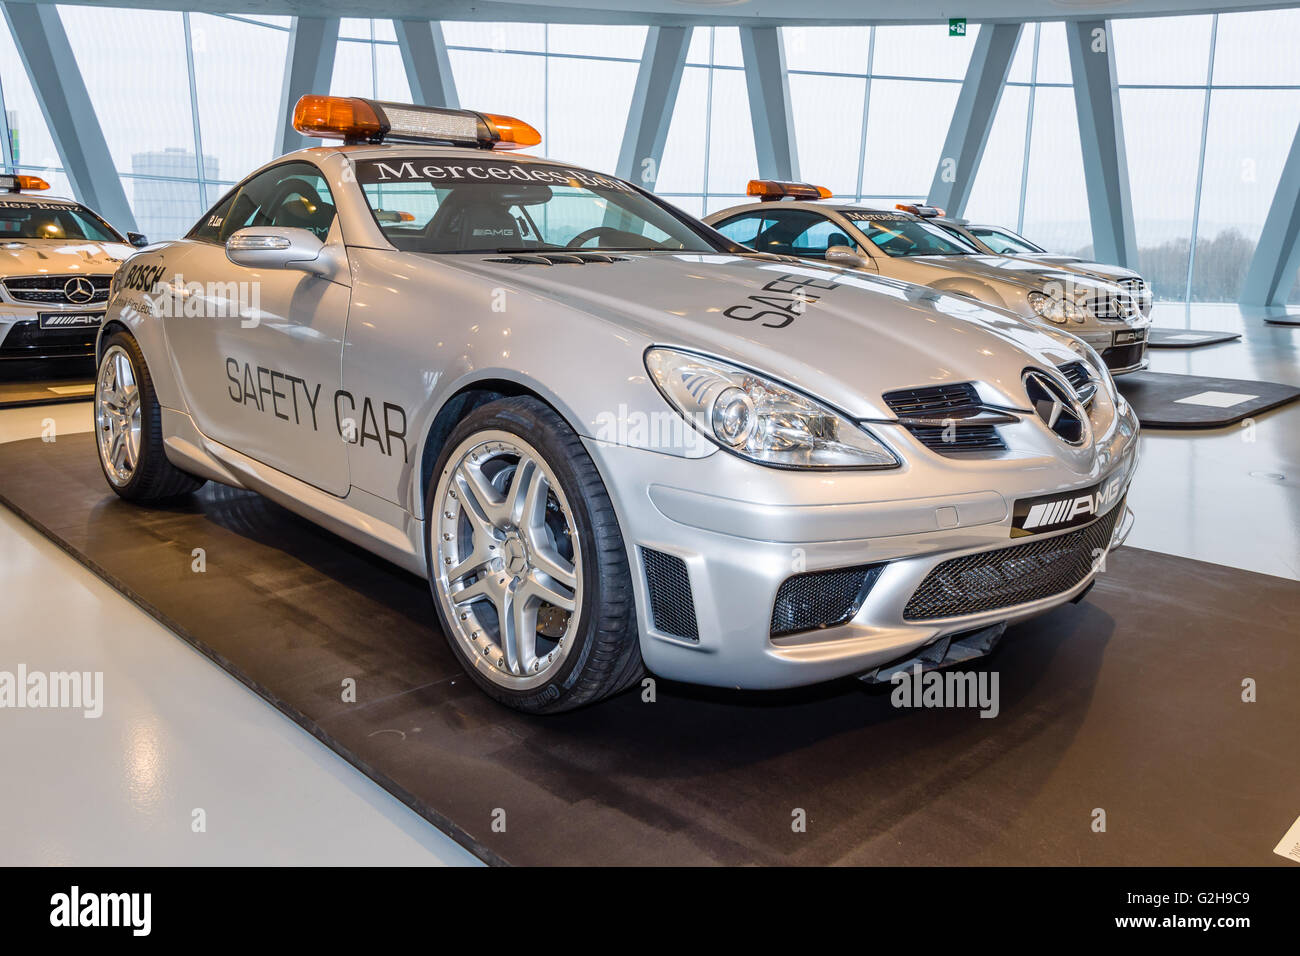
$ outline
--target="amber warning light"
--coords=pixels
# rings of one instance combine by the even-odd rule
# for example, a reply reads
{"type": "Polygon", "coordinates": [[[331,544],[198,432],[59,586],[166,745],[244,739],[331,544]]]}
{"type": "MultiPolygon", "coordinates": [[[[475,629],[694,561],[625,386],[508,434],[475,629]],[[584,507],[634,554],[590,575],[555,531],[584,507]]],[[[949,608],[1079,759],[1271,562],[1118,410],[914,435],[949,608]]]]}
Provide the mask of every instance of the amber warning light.
{"type": "Polygon", "coordinates": [[[50,188],[48,183],[39,177],[28,175],[0,175],[0,191],[4,191],[17,193],[24,190],[33,191],[46,190],[50,188]]]}
{"type": "Polygon", "coordinates": [[[774,201],[788,198],[799,200],[803,199],[814,200],[831,198],[832,194],[826,187],[805,183],[771,180],[756,180],[749,181],[747,188],[747,195],[760,197],[760,201],[774,201]]]}
{"type": "Polygon", "coordinates": [[[295,129],[307,136],[342,140],[346,143],[432,143],[500,150],[522,149],[538,145],[542,137],[534,127],[516,118],[495,114],[376,101],[357,97],[343,97],[309,94],[299,99],[294,111],[293,124],[295,129]]]}

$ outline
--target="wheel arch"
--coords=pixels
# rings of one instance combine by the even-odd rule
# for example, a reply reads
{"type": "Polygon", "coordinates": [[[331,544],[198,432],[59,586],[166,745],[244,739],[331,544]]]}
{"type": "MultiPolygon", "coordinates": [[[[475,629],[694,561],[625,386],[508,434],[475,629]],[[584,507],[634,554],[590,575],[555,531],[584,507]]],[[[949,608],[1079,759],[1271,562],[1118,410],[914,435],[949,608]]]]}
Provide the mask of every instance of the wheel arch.
{"type": "Polygon", "coordinates": [[[585,431],[569,411],[533,383],[516,379],[494,376],[486,376],[462,384],[444,401],[434,415],[424,436],[420,459],[417,506],[422,514],[434,468],[447,439],[456,425],[477,408],[502,398],[533,397],[558,414],[572,428],[581,435],[585,431]]]}

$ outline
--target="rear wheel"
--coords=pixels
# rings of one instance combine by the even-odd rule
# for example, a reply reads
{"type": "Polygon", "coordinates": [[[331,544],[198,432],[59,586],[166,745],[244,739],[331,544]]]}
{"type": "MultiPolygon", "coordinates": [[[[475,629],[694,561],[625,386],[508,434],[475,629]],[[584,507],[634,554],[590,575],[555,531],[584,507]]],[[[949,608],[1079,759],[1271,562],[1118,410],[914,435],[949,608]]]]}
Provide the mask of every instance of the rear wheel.
{"type": "Polygon", "coordinates": [[[632,684],[642,672],[630,574],[621,534],[608,494],[580,439],[554,411],[535,398],[499,399],[475,410],[455,428],[445,444],[429,486],[426,522],[431,586],[449,644],[478,685],[496,700],[529,713],[556,713],[599,700],[632,684]]]}
{"type": "Polygon", "coordinates": [[[135,501],[155,500],[191,493],[203,485],[204,481],[178,469],[167,460],[163,449],[161,411],[143,355],[135,338],[125,331],[117,331],[106,340],[97,370],[94,400],[95,431],[101,468],[111,488],[124,499],[135,501]]]}

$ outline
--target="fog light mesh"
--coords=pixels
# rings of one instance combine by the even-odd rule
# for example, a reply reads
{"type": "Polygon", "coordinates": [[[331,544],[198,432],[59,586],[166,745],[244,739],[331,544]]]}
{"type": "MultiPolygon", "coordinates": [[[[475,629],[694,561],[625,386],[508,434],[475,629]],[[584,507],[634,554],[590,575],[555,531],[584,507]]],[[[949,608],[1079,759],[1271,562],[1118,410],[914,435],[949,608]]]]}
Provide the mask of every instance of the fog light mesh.
{"type": "Polygon", "coordinates": [[[856,614],[885,566],[878,564],[813,572],[793,576],[782,583],[774,603],[770,633],[774,637],[835,626],[848,622],[856,614]]]}

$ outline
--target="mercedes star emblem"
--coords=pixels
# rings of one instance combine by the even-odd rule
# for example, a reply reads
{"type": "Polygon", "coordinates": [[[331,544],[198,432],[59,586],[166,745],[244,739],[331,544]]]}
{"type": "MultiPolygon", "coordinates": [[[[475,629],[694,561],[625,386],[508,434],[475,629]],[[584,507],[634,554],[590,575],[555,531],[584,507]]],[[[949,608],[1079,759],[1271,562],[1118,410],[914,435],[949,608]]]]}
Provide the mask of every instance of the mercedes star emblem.
{"type": "Polygon", "coordinates": [[[74,304],[84,304],[90,302],[94,298],[95,292],[94,286],[86,276],[73,276],[63,285],[64,293],[68,301],[74,304]]]}
{"type": "Polygon", "coordinates": [[[1034,369],[1027,369],[1023,375],[1023,383],[1032,406],[1045,425],[1062,440],[1071,445],[1083,444],[1088,432],[1087,419],[1083,409],[1065,386],[1044,372],[1034,369]]]}

